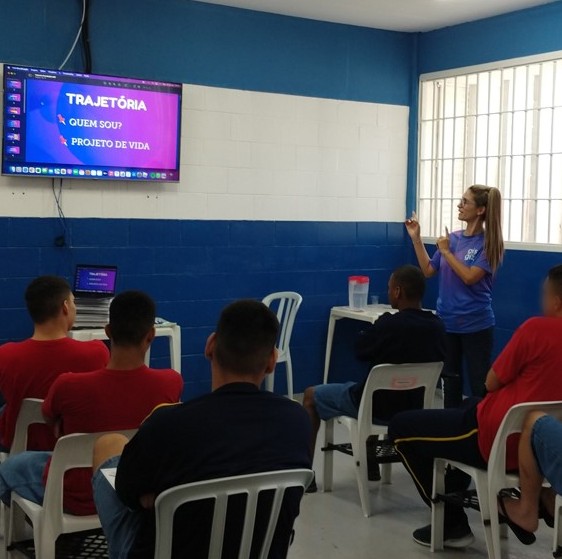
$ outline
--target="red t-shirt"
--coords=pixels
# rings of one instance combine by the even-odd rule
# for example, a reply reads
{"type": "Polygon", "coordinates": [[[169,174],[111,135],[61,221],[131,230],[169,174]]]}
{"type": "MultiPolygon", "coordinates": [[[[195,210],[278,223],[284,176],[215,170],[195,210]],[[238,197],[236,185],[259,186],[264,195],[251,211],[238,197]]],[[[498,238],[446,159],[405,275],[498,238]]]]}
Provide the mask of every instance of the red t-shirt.
{"type": "MultiPolygon", "coordinates": [[[[48,341],[39,341],[30,339],[20,342],[10,342],[0,346],[0,392],[7,403],[0,417],[0,429],[1,443],[6,449],[11,446],[22,400],[26,398],[35,398],[44,399],[51,385],[60,374],[70,371],[81,372],[96,370],[106,365],[109,359],[109,352],[105,344],[100,341],[83,342],[67,338],[48,341]]],[[[34,425],[29,428],[28,445],[29,450],[53,450],[55,440],[51,428],[44,425],[34,425]]]]}
{"type": "MultiPolygon", "coordinates": [[[[43,404],[43,414],[54,420],[60,420],[62,434],[102,432],[106,431],[136,429],[152,411],[156,407],[161,404],[178,402],[183,388],[183,379],[175,370],[156,370],[143,366],[133,370],[119,370],[103,369],[88,373],[77,374],[69,373],[60,375],[53,384],[43,404]]],[[[91,469],[74,469],[65,475],[64,508],[73,514],[82,515],[95,514],[91,483],[92,473],[91,469]]],[[[45,481],[48,470],[48,465],[44,477],[45,481]]]]}
{"type": "MultiPolygon", "coordinates": [[[[479,448],[484,459],[488,461],[494,439],[502,421],[510,408],[517,404],[540,401],[562,400],[562,318],[536,317],[528,320],[518,328],[507,345],[493,365],[493,369],[503,386],[498,390],[487,395],[479,404],[477,411],[479,448]]],[[[518,470],[518,436],[512,436],[508,441],[506,458],[508,470],[518,470]]]]}

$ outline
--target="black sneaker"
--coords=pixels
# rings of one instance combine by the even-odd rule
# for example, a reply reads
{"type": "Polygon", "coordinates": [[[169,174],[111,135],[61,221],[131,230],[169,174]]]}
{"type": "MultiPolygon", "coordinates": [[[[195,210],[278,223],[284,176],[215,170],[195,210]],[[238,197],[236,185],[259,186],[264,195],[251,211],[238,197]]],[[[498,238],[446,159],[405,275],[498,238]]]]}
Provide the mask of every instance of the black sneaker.
{"type": "Polygon", "coordinates": [[[305,493],[309,494],[316,493],[318,490],[316,482],[315,475],[314,476],[311,482],[305,492],[305,493]]]}
{"type": "MultiPolygon", "coordinates": [[[[444,535],[444,547],[458,549],[462,549],[470,546],[475,540],[474,536],[468,524],[463,524],[451,529],[446,529],[444,535]]],[[[426,547],[430,547],[431,543],[431,524],[416,530],[413,532],[413,538],[415,542],[426,547]]]]}

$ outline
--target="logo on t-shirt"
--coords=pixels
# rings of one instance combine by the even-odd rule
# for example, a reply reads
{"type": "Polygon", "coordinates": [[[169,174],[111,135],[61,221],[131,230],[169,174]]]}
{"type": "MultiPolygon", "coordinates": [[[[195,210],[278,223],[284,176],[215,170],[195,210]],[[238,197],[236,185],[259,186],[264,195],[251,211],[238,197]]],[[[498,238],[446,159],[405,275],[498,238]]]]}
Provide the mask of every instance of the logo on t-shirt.
{"type": "Polygon", "coordinates": [[[479,249],[468,249],[467,253],[465,256],[464,260],[467,262],[474,262],[479,251],[477,250],[479,249]]]}

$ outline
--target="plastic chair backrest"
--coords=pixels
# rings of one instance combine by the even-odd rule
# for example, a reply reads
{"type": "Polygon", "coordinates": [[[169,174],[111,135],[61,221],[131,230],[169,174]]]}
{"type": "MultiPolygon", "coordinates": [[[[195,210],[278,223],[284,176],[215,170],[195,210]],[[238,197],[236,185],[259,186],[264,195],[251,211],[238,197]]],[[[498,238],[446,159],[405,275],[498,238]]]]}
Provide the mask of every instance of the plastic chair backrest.
{"type": "Polygon", "coordinates": [[[176,509],[186,503],[210,499],[215,500],[208,559],[220,559],[222,555],[228,500],[235,495],[247,495],[242,537],[237,559],[246,559],[250,557],[259,494],[264,491],[275,491],[264,540],[258,558],[267,559],[276,527],[285,492],[291,488],[300,488],[304,491],[313,478],[313,471],[304,469],[262,473],[193,483],[170,488],[159,495],[155,502],[156,520],[156,536],[155,559],[170,559],[172,555],[173,521],[176,509]]]}
{"type": "Polygon", "coordinates": [[[280,332],[277,347],[281,358],[283,358],[289,347],[295,320],[298,311],[303,300],[302,296],[295,292],[278,292],[267,295],[262,302],[270,308],[274,302],[278,301],[277,315],[280,325],[280,332]]]}
{"type": "Polygon", "coordinates": [[[443,362],[426,363],[390,364],[377,365],[371,369],[365,386],[358,413],[359,432],[366,436],[370,433],[372,428],[373,408],[373,394],[379,390],[404,391],[424,388],[424,409],[433,408],[437,386],[443,367],[443,362]]]}
{"type": "Polygon", "coordinates": [[[46,423],[42,413],[42,409],[43,399],[27,398],[22,401],[16,423],[14,434],[10,450],[10,455],[14,455],[23,452],[27,450],[28,434],[29,427],[34,424],[44,424],[46,423]]]}
{"type": "Polygon", "coordinates": [[[67,435],[59,438],[53,452],[45,488],[43,506],[46,521],[50,522],[53,528],[53,533],[58,534],[63,532],[62,518],[63,514],[63,481],[65,472],[75,468],[91,468],[94,444],[98,438],[105,434],[119,433],[124,435],[128,438],[132,438],[137,430],[129,430],[93,433],[85,434],[81,433],[67,435]]]}
{"type": "Polygon", "coordinates": [[[520,433],[523,427],[524,421],[529,412],[534,411],[541,411],[553,416],[562,422],[562,401],[552,401],[550,402],[535,402],[519,404],[512,407],[505,416],[499,428],[493,443],[488,464],[488,472],[489,476],[496,475],[504,477],[506,472],[506,460],[507,440],[510,435],[520,433]]]}

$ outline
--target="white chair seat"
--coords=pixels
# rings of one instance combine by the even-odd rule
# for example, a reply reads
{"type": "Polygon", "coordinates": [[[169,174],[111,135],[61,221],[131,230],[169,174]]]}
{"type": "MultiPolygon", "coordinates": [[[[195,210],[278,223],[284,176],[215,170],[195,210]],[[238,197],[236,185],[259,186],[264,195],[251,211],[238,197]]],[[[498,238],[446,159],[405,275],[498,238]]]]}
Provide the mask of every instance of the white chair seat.
{"type": "MultiPolygon", "coordinates": [[[[94,444],[97,439],[105,433],[91,433],[89,434],[73,434],[61,437],[57,442],[52,457],[45,489],[45,493],[43,505],[36,504],[20,496],[16,492],[12,492],[8,523],[7,536],[5,540],[8,549],[15,541],[19,541],[25,533],[25,515],[29,516],[33,529],[33,537],[37,559],[55,559],[55,546],[58,535],[100,528],[101,524],[97,515],[79,516],[63,513],[63,481],[65,472],[72,469],[79,468],[91,467],[94,444]]],[[[130,438],[135,434],[136,430],[128,430],[118,432],[130,438]]]]}
{"type": "MultiPolygon", "coordinates": [[[[373,424],[373,394],[379,390],[405,391],[424,388],[424,408],[433,408],[437,385],[443,366],[443,362],[427,363],[392,365],[386,364],[373,367],[367,380],[359,408],[358,419],[342,416],[329,420],[325,423],[324,460],[324,474],[323,487],[324,491],[331,491],[333,479],[333,450],[329,450],[334,445],[334,421],[340,423],[349,430],[357,480],[363,514],[368,518],[371,514],[371,505],[369,491],[366,442],[371,435],[381,435],[386,437],[388,430],[387,426],[373,424]]],[[[381,478],[383,483],[391,483],[391,470],[392,464],[381,464],[381,478]]]]}

